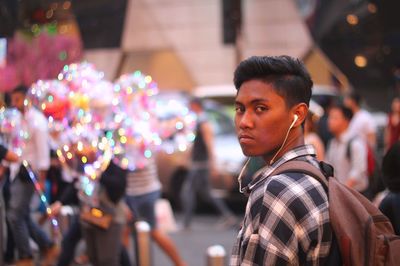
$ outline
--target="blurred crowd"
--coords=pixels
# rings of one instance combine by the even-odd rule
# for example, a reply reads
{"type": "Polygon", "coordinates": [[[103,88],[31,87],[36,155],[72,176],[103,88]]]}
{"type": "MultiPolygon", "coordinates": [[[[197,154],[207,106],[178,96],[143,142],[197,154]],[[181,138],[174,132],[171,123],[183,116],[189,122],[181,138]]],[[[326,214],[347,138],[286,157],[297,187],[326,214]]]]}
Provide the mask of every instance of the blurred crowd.
{"type": "Polygon", "coordinates": [[[313,144],[316,149],[318,159],[330,163],[334,168],[334,174],[341,182],[358,191],[374,203],[390,219],[397,234],[399,233],[400,218],[399,213],[400,202],[398,197],[400,191],[397,186],[400,174],[398,153],[400,146],[400,98],[396,97],[392,100],[391,109],[387,116],[387,125],[380,129],[371,113],[362,107],[367,104],[358,93],[353,92],[346,95],[342,99],[329,101],[324,106],[324,114],[320,117],[310,111],[305,124],[305,143],[313,144]],[[383,147],[378,146],[383,142],[383,147]],[[379,140],[380,135],[383,139],[379,140]]]}
{"type": "Polygon", "coordinates": [[[127,251],[129,247],[138,257],[135,222],[145,220],[149,226],[149,235],[170,258],[174,265],[186,265],[169,236],[156,225],[155,205],[161,194],[161,186],[158,176],[154,158],[150,157],[144,165],[135,169],[123,167],[115,159],[106,160],[105,164],[99,163],[98,169],[94,168],[98,162],[97,157],[106,156],[105,152],[100,156],[94,153],[91,146],[83,146],[81,138],[75,140],[76,147],[63,142],[60,130],[49,130],[48,118],[28,100],[29,88],[21,85],[17,87],[9,94],[6,102],[7,106],[15,108],[20,115],[20,119],[5,119],[8,113],[2,110],[2,144],[0,144],[0,157],[3,161],[1,176],[2,187],[0,198],[6,202],[0,206],[1,226],[0,248],[4,251],[0,255],[0,264],[31,265],[68,265],[75,263],[110,266],[115,265],[136,265],[127,251]],[[18,135],[15,139],[11,137],[17,120],[23,129],[23,145],[14,145],[13,141],[22,140],[18,135]],[[85,244],[85,253],[79,257],[74,257],[81,239],[85,244]],[[60,216],[68,219],[67,227],[61,228],[60,216]],[[63,214],[64,206],[69,206],[69,213],[63,214]],[[79,158],[67,164],[66,159],[79,158]],[[67,153],[65,157],[61,154],[60,147],[67,153]],[[16,146],[22,150],[12,149],[16,146]]]}

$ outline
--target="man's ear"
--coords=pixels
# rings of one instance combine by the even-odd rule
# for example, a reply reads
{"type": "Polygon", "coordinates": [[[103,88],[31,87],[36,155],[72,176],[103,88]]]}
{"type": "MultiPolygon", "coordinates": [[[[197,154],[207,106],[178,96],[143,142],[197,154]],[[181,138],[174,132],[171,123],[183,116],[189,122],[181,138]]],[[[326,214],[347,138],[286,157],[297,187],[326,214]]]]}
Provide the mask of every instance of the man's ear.
{"type": "Polygon", "coordinates": [[[305,103],[301,103],[296,105],[292,108],[293,117],[297,116],[297,120],[294,125],[293,127],[297,127],[303,124],[305,120],[308,113],[308,107],[305,103]]]}

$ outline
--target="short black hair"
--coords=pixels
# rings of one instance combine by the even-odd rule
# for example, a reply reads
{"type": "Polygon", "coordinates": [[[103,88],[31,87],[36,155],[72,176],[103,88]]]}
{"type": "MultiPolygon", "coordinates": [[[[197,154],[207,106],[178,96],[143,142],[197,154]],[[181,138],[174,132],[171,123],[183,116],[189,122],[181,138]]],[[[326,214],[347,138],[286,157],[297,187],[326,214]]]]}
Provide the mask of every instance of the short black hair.
{"type": "Polygon", "coordinates": [[[241,62],[236,69],[234,73],[234,85],[238,91],[243,83],[252,80],[260,80],[266,83],[271,83],[278,94],[284,98],[287,107],[291,107],[299,103],[304,103],[308,105],[311,97],[313,82],[309,73],[302,62],[298,59],[283,55],[281,56],[253,56],[241,62]]]}
{"type": "Polygon", "coordinates": [[[11,94],[18,93],[20,93],[24,95],[27,95],[28,91],[28,87],[24,85],[18,85],[18,86],[14,88],[11,92],[11,94]]]}
{"type": "Polygon", "coordinates": [[[333,105],[332,109],[336,109],[340,110],[343,115],[347,121],[351,121],[351,120],[353,116],[353,111],[349,108],[342,104],[338,104],[334,106],[333,105]]]}

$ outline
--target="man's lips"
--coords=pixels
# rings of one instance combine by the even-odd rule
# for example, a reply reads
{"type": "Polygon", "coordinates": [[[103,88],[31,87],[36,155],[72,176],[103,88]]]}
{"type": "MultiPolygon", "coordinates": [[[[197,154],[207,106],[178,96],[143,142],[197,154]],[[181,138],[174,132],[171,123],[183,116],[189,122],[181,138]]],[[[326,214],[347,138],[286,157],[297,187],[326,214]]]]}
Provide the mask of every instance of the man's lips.
{"type": "Polygon", "coordinates": [[[254,139],[251,135],[245,134],[239,134],[238,137],[240,143],[243,144],[251,142],[255,141],[254,140],[254,139]]]}

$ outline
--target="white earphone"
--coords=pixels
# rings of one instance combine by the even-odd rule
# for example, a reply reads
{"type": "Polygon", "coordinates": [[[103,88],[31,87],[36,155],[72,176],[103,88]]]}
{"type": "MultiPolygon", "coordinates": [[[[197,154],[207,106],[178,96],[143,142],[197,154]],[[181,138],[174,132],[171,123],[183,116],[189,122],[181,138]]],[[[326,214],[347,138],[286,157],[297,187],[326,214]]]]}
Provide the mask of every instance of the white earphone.
{"type": "Polygon", "coordinates": [[[298,115],[296,114],[295,113],[293,121],[291,125],[291,127],[293,127],[295,123],[296,123],[298,119],[298,115]]]}
{"type": "Polygon", "coordinates": [[[298,116],[296,113],[293,117],[293,120],[288,130],[288,134],[289,132],[293,127],[297,121],[298,120],[298,116]]]}

